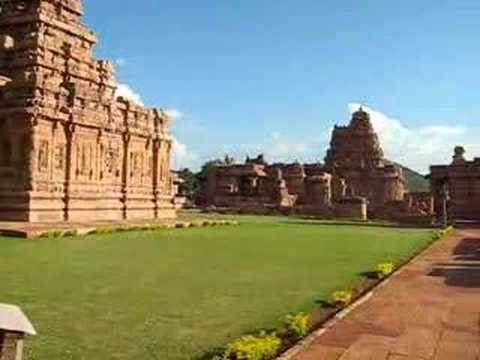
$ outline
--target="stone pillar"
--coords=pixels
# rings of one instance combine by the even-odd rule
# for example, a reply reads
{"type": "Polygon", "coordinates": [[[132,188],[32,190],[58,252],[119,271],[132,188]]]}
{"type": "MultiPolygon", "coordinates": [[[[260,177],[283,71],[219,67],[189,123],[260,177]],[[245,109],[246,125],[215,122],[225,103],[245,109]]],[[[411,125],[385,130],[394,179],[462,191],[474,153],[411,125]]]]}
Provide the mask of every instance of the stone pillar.
{"type": "Polygon", "coordinates": [[[66,137],[65,162],[65,174],[64,197],[64,220],[69,222],[70,198],[70,188],[72,176],[75,168],[72,164],[73,157],[72,155],[74,143],[74,137],[76,126],[74,123],[70,122],[65,124],[64,129],[66,137]]]}
{"type": "Polygon", "coordinates": [[[332,197],[331,175],[327,173],[324,173],[308,178],[307,191],[310,202],[309,205],[314,208],[326,210],[331,206],[332,197]]]}
{"type": "Polygon", "coordinates": [[[0,360],[22,360],[23,356],[23,341],[26,335],[36,335],[35,330],[29,320],[17,306],[0,304],[0,360]]]}
{"type": "Polygon", "coordinates": [[[161,193],[159,187],[159,158],[160,140],[158,139],[154,139],[152,149],[153,153],[152,160],[152,182],[154,197],[155,206],[154,207],[154,214],[155,218],[159,218],[159,194],[161,193]]]}
{"type": "Polygon", "coordinates": [[[367,199],[363,197],[347,197],[338,202],[334,204],[334,212],[336,217],[348,219],[366,221],[368,214],[367,215],[368,206],[367,199]]]}
{"type": "Polygon", "coordinates": [[[448,204],[450,200],[450,194],[448,186],[448,184],[444,184],[444,185],[441,191],[442,211],[442,218],[441,220],[444,227],[448,226],[449,220],[448,204]]]}
{"type": "Polygon", "coordinates": [[[19,333],[11,333],[13,332],[2,333],[0,330],[0,360],[22,360],[23,356],[23,340],[24,336],[19,333]]]}
{"type": "Polygon", "coordinates": [[[124,150],[122,168],[122,205],[123,203],[122,210],[122,218],[127,220],[128,216],[128,194],[129,176],[130,160],[129,155],[130,157],[129,151],[131,136],[131,134],[127,132],[127,133],[123,134],[123,146],[124,150]]]}

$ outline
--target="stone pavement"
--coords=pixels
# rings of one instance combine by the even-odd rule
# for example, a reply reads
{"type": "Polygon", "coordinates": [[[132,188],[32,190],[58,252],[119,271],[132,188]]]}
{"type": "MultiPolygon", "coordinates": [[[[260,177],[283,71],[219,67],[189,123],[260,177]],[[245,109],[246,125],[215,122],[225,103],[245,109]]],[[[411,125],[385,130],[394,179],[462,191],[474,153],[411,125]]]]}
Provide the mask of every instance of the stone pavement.
{"type": "Polygon", "coordinates": [[[480,360],[480,230],[464,229],[445,239],[438,242],[408,265],[392,276],[390,281],[376,290],[371,298],[356,308],[321,335],[308,347],[293,358],[297,360],[455,360],[480,360]]]}

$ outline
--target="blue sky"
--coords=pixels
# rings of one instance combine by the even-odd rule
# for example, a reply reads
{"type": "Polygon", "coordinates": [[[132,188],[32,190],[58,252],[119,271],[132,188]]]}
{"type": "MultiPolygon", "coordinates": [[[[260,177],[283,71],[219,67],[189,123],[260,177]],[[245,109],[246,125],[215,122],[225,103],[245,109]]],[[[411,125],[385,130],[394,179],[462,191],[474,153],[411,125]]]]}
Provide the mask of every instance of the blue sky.
{"type": "Polygon", "coordinates": [[[467,144],[467,155],[480,156],[480,142],[476,140],[477,121],[480,117],[480,57],[479,34],[480,2],[472,0],[447,1],[317,0],[171,0],[85,0],[86,21],[99,36],[96,56],[117,61],[117,80],[141,96],[141,101],[147,105],[174,109],[182,114],[175,122],[173,129],[177,140],[175,166],[197,166],[207,159],[230,152],[238,157],[262,151],[272,160],[322,160],[328,142],[330,130],[335,123],[346,123],[354,103],[362,102],[368,105],[388,157],[425,172],[429,164],[449,161],[455,144],[467,144]]]}

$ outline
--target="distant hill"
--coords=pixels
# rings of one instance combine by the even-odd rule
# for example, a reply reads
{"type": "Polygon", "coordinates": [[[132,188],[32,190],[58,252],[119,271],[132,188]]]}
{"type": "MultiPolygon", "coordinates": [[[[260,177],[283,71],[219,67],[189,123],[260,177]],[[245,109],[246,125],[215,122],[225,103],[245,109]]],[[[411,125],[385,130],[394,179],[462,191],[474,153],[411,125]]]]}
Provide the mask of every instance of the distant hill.
{"type": "Polygon", "coordinates": [[[413,170],[402,165],[392,161],[388,161],[388,162],[401,168],[403,172],[409,191],[414,192],[429,191],[430,189],[429,180],[425,179],[423,175],[413,170]]]}

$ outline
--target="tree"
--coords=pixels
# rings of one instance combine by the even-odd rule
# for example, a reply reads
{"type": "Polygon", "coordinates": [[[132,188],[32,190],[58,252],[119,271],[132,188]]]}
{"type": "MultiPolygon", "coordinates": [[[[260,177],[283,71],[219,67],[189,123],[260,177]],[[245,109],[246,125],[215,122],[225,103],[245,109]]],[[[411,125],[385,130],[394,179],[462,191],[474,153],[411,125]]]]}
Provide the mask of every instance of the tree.
{"type": "Polygon", "coordinates": [[[183,180],[182,189],[187,196],[192,198],[196,195],[200,188],[200,182],[198,178],[195,173],[193,173],[190,169],[186,168],[183,169],[177,172],[178,177],[183,180]]]}
{"type": "Polygon", "coordinates": [[[210,169],[216,166],[218,166],[225,165],[225,161],[218,159],[208,161],[203,165],[202,165],[201,169],[196,175],[199,180],[202,181],[207,179],[210,169]]]}

